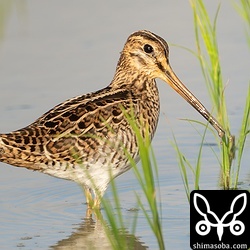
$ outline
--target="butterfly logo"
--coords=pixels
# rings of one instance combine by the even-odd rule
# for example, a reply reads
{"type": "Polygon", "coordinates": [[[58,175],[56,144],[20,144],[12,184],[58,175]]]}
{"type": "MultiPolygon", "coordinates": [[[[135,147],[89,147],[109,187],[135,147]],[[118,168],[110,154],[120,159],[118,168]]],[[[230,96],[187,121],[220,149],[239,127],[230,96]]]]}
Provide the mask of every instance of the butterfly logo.
{"type": "Polygon", "coordinates": [[[219,241],[221,242],[225,227],[229,227],[231,233],[236,236],[243,234],[245,230],[245,226],[242,221],[236,219],[243,212],[246,207],[247,203],[247,197],[246,193],[240,194],[234,198],[230,206],[230,210],[225,213],[220,220],[214,212],[210,210],[210,206],[206,198],[202,195],[195,192],[193,200],[194,206],[196,210],[204,219],[196,223],[195,229],[198,234],[202,236],[207,235],[210,231],[212,226],[213,227],[217,228],[217,233],[219,241]],[[243,199],[243,205],[239,209],[240,199],[243,199]],[[225,223],[225,219],[229,220],[231,218],[230,222],[225,223]],[[199,201],[200,207],[197,205],[199,201]],[[235,205],[238,203],[237,208],[235,205]]]}

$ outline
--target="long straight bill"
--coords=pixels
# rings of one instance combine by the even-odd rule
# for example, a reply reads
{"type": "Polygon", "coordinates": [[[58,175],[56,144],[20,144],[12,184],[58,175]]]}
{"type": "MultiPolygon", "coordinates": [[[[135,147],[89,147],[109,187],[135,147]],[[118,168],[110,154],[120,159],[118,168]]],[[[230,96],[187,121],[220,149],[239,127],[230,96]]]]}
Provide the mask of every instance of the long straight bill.
{"type": "Polygon", "coordinates": [[[168,66],[168,70],[166,72],[166,82],[179,94],[191,105],[211,124],[216,130],[221,138],[225,135],[225,131],[219,123],[209,112],[203,105],[186,87],[176,75],[173,71],[169,64],[168,66]]]}

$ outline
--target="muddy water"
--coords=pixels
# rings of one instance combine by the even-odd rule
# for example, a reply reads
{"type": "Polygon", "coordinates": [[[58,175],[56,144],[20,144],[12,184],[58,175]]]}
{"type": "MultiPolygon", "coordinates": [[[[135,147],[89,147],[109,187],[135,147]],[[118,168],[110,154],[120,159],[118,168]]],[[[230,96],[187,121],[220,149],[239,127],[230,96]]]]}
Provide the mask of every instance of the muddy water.
{"type": "MultiPolygon", "coordinates": [[[[47,110],[65,99],[102,88],[108,84],[112,78],[121,49],[128,35],[137,29],[148,29],[162,36],[170,43],[182,45],[194,49],[194,41],[192,13],[187,1],[161,1],[157,4],[150,1],[133,1],[119,2],[113,1],[99,6],[94,2],[57,0],[31,1],[23,1],[22,11],[18,11],[15,6],[9,17],[0,51],[0,132],[6,132],[26,126],[47,110]]],[[[0,163],[0,249],[78,249],[84,249],[88,246],[97,249],[110,249],[102,226],[84,219],[86,204],[81,190],[76,184],[0,163]]],[[[159,125],[153,143],[160,174],[159,180],[162,211],[162,220],[165,242],[168,249],[189,249],[189,208],[179,171],[175,153],[171,144],[173,130],[182,151],[194,166],[196,161],[201,139],[196,130],[191,125],[179,118],[204,120],[167,85],[159,81],[159,86],[161,97],[161,115],[159,125]]],[[[221,11],[218,21],[218,33],[224,81],[228,83],[226,89],[232,132],[238,133],[243,110],[244,99],[249,79],[249,51],[245,41],[243,25],[239,17],[227,1],[222,1],[221,11]]],[[[204,104],[211,110],[209,99],[196,59],[184,50],[171,46],[170,61],[176,73],[204,104]]],[[[141,190],[131,171],[118,178],[117,186],[121,202],[121,208],[127,223],[127,227],[131,228],[135,212],[136,201],[135,192],[140,194],[141,190]]],[[[201,180],[201,188],[214,189],[218,187],[219,177],[219,165],[213,151],[218,152],[213,135],[209,131],[206,137],[207,145],[203,149],[201,180]]],[[[141,210],[138,211],[138,227],[135,233],[138,249],[157,249],[157,244],[141,210]]],[[[249,167],[250,155],[246,153],[243,159],[240,179],[243,187],[249,188],[250,176],[249,167]]],[[[214,15],[216,7],[212,1],[206,1],[210,13],[214,15]]],[[[247,141],[245,152],[249,152],[250,142],[247,141]]],[[[112,199],[110,188],[105,195],[112,199]]],[[[194,125],[202,133],[204,128],[194,125]]]]}

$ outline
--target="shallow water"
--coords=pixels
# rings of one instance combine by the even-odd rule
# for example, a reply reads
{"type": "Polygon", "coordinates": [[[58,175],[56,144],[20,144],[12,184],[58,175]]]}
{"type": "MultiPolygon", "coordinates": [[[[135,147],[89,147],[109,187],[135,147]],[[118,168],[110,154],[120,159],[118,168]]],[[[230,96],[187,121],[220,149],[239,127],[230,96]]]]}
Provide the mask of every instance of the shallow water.
{"type": "MultiPolygon", "coordinates": [[[[194,42],[192,13],[188,1],[174,1],[154,3],[150,1],[141,1],[111,2],[98,6],[95,2],[73,1],[60,0],[28,1],[23,2],[23,11],[19,12],[14,8],[6,26],[6,30],[0,51],[0,75],[1,79],[0,90],[0,132],[8,132],[26,126],[53,106],[70,97],[102,88],[111,81],[119,55],[127,36],[134,31],[140,29],[148,29],[165,38],[168,42],[194,48],[194,42]]],[[[0,162],[0,249],[74,249],[78,246],[82,249],[94,242],[98,250],[107,244],[102,227],[84,220],[86,204],[81,189],[74,183],[22,169],[14,168],[0,162]]],[[[171,144],[173,130],[182,152],[195,165],[201,139],[197,132],[191,125],[179,118],[204,120],[168,86],[159,81],[159,86],[161,97],[161,113],[159,125],[153,143],[159,169],[163,229],[166,249],[189,249],[189,205],[186,198],[174,150],[171,144]]],[[[240,126],[249,76],[249,51],[246,44],[242,22],[228,1],[222,1],[221,11],[218,21],[218,33],[224,81],[228,83],[226,89],[232,132],[237,134],[240,126]]],[[[184,50],[171,46],[170,51],[170,62],[176,73],[183,81],[208,108],[212,110],[198,63],[192,55],[184,50]]],[[[120,177],[117,183],[123,214],[130,229],[135,214],[136,198],[134,192],[142,192],[131,170],[120,177]]],[[[206,137],[207,145],[203,150],[201,180],[201,189],[217,189],[219,180],[219,165],[211,149],[218,153],[214,138],[209,131],[206,137]]],[[[137,229],[135,235],[138,241],[138,249],[157,249],[157,244],[141,211],[139,211],[137,229]]],[[[249,164],[250,160],[250,143],[248,139],[242,164],[240,179],[243,188],[249,188],[250,178],[249,164]]],[[[216,12],[216,1],[205,1],[212,15],[216,12]]],[[[110,189],[106,192],[106,197],[112,197],[110,189]]],[[[202,133],[204,128],[195,126],[202,133]]]]}

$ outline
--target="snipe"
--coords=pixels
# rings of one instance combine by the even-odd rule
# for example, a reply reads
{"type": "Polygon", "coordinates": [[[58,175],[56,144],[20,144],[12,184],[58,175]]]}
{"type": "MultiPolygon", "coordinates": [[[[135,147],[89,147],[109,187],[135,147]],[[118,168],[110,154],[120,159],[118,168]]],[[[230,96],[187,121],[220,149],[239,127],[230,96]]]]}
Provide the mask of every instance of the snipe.
{"type": "Polygon", "coordinates": [[[159,78],[166,82],[197,110],[218,132],[220,136],[224,136],[224,131],[218,122],[211,115],[194,95],[185,87],[172,70],[169,61],[169,50],[168,45],[164,39],[148,31],[142,30],[134,33],[129,36],[122,51],[113,80],[107,87],[96,92],[83,95],[70,99],[58,105],[40,117],[35,122],[24,128],[7,134],[0,134],[0,161],[16,166],[38,171],[57,177],[74,181],[82,185],[85,191],[87,202],[95,206],[100,206],[100,198],[105,191],[110,180],[130,169],[129,160],[125,153],[124,146],[134,159],[138,159],[138,148],[135,134],[125,114],[132,110],[136,121],[143,121],[143,125],[139,127],[143,136],[148,128],[151,140],[157,127],[160,106],[158,90],[154,79],[159,78]]]}

